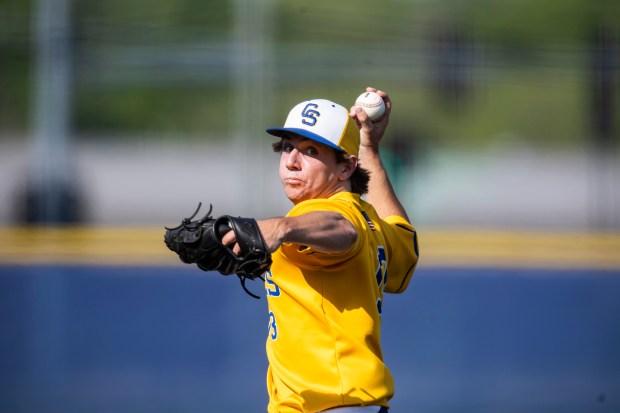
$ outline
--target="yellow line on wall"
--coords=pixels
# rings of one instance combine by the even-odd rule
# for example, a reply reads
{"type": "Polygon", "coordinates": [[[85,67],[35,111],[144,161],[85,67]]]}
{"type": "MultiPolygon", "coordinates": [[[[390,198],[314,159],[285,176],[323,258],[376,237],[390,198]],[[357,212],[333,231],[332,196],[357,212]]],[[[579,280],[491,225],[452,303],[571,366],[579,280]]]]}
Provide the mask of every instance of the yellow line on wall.
{"type": "Polygon", "coordinates": [[[181,264],[180,260],[166,247],[163,241],[164,228],[144,227],[132,227],[11,227],[0,229],[0,263],[9,264],[76,264],[117,265],[166,265],[181,264]]]}
{"type": "MultiPolygon", "coordinates": [[[[531,231],[481,231],[430,229],[419,230],[420,258],[420,267],[500,267],[620,269],[620,233],[539,232],[531,231]]],[[[163,243],[164,228],[131,226],[123,227],[107,227],[85,226],[81,227],[0,227],[0,264],[15,264],[19,265],[42,264],[129,265],[184,265],[163,243]]]]}
{"type": "Polygon", "coordinates": [[[620,269],[620,234],[599,233],[511,231],[429,230],[420,232],[419,236],[421,253],[421,262],[431,266],[467,266],[564,268],[620,269]]]}

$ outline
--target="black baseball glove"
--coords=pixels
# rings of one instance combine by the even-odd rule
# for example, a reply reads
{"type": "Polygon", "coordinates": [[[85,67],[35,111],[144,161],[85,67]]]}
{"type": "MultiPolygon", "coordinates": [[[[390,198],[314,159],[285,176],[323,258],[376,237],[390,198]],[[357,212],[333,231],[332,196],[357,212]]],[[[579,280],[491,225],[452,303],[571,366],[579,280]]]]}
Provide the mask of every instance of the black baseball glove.
{"type": "Polygon", "coordinates": [[[232,217],[225,215],[215,218],[211,217],[212,206],[207,214],[201,219],[192,221],[199,211],[201,204],[199,204],[197,209],[191,217],[183,219],[179,226],[172,228],[166,227],[164,241],[168,248],[178,254],[182,262],[189,264],[195,264],[204,271],[216,271],[224,275],[236,274],[241,281],[241,285],[246,292],[256,298],[260,298],[248,290],[245,285],[246,279],[263,279],[262,274],[271,268],[271,256],[255,219],[251,218],[232,217]],[[240,248],[240,252],[237,256],[232,250],[221,242],[223,236],[231,230],[235,232],[236,240],[240,248]]]}

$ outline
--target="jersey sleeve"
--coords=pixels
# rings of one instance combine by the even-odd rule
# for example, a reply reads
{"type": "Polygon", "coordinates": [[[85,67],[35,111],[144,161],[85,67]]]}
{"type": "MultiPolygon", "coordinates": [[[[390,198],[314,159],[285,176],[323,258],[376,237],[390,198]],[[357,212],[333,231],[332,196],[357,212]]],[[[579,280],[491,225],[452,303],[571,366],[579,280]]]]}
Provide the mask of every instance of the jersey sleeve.
{"type": "Polygon", "coordinates": [[[417,234],[415,229],[408,221],[401,217],[395,216],[390,216],[383,220],[386,225],[383,230],[388,246],[388,271],[387,282],[384,291],[388,293],[402,293],[408,286],[418,261],[419,253],[417,234]]]}

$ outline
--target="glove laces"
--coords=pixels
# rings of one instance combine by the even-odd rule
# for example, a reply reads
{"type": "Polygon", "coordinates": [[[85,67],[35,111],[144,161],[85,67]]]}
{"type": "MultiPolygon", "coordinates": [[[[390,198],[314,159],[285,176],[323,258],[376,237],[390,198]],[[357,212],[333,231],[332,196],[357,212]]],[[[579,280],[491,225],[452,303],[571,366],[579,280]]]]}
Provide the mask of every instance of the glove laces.
{"type": "Polygon", "coordinates": [[[211,214],[212,210],[212,204],[210,204],[210,208],[206,215],[202,218],[196,221],[194,227],[189,225],[192,224],[192,220],[198,213],[203,203],[199,202],[198,206],[194,213],[189,217],[182,220],[181,224],[173,228],[165,227],[166,231],[167,230],[173,231],[182,227],[188,230],[193,231],[197,229],[206,221],[212,218],[210,214],[211,214]]]}
{"type": "MultiPolygon", "coordinates": [[[[245,284],[246,280],[250,277],[244,274],[235,274],[239,277],[241,284],[242,287],[247,294],[256,299],[260,299],[260,297],[254,294],[250,291],[248,289],[245,284]]],[[[265,281],[263,276],[259,276],[258,278],[260,278],[263,282],[265,281]]]]}

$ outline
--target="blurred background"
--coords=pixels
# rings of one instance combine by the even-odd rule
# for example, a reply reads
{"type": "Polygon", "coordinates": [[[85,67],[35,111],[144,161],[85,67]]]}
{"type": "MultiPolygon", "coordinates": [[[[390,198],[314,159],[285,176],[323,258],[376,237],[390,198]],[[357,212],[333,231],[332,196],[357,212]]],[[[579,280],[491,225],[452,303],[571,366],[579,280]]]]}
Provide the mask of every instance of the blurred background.
{"type": "Polygon", "coordinates": [[[620,5],[614,1],[461,1],[318,2],[280,1],[156,1],[148,5],[132,0],[99,3],[74,0],[2,1],[0,8],[0,143],[1,147],[0,222],[73,221],[100,223],[135,222],[158,223],[190,212],[198,199],[215,204],[217,210],[264,216],[288,210],[277,182],[274,158],[264,128],[282,123],[293,104],[310,97],[325,97],[349,106],[368,84],[388,91],[395,102],[391,128],[384,153],[404,202],[424,224],[539,228],[616,229],[620,227],[618,153],[618,51],[620,5]]]}
{"type": "Polygon", "coordinates": [[[367,85],[389,92],[394,107],[382,154],[398,193],[420,233],[422,260],[408,293],[395,297],[384,321],[386,357],[397,378],[394,412],[575,412],[620,412],[620,2],[611,0],[500,0],[408,0],[370,1],[186,0],[168,1],[0,0],[0,412],[155,412],[265,412],[264,369],[265,303],[245,296],[234,280],[205,276],[173,259],[162,244],[163,227],[191,214],[199,202],[214,204],[214,214],[266,217],[285,214],[289,207],[277,178],[277,161],[264,128],[283,124],[290,107],[308,98],[328,98],[349,107],[367,85]]]}

